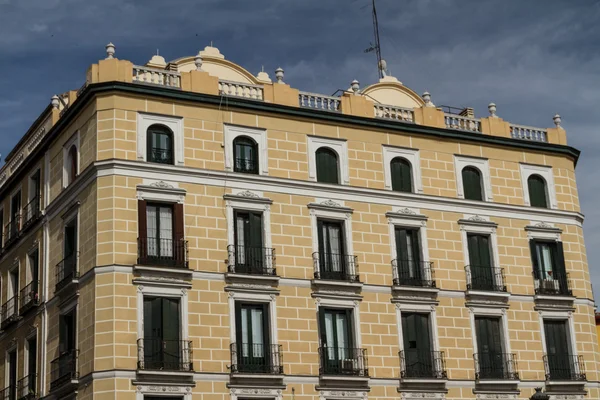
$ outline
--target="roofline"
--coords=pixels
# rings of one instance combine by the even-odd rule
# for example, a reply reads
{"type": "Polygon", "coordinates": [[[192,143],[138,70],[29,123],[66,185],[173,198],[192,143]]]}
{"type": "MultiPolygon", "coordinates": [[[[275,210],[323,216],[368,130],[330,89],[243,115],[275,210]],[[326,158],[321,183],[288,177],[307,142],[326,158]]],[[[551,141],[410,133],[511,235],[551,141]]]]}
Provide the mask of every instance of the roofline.
{"type": "Polygon", "coordinates": [[[15,154],[17,150],[21,147],[21,145],[25,143],[27,138],[38,128],[40,123],[47,117],[52,108],[52,104],[48,104],[46,107],[30,127],[27,131],[15,145],[8,154],[4,157],[5,163],[8,163],[15,154]]]}

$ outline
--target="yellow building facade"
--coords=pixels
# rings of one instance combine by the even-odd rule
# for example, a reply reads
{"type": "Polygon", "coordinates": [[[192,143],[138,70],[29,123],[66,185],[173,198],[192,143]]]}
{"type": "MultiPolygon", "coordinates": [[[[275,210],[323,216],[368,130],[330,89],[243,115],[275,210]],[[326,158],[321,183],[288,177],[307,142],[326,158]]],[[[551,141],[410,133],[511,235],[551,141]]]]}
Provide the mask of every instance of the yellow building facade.
{"type": "Polygon", "coordinates": [[[214,47],[168,63],[157,55],[142,67],[114,57],[115,47],[109,43],[106,58],[89,67],[82,88],[55,97],[9,155],[0,173],[0,206],[2,219],[0,368],[4,399],[236,400],[443,399],[527,399],[541,386],[552,399],[600,399],[598,340],[575,175],[579,151],[569,146],[557,115],[554,128],[531,128],[502,120],[491,103],[488,117],[476,118],[470,108],[454,113],[435,106],[429,93],[420,96],[389,75],[362,89],[356,81],[338,97],[302,92],[285,84],[284,70],[277,69],[274,81],[264,71],[255,76],[227,59],[214,47]]]}

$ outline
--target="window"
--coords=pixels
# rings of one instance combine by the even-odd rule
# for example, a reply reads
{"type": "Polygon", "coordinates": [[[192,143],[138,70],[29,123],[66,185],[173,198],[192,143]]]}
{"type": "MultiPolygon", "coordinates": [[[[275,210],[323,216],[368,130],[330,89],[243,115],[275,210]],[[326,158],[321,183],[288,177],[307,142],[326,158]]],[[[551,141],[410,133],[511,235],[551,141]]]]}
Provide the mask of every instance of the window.
{"type": "Polygon", "coordinates": [[[339,165],[337,153],[332,149],[325,147],[321,147],[316,152],[316,166],[317,182],[339,184],[339,165]]]}
{"type": "Polygon", "coordinates": [[[77,217],[70,220],[65,226],[64,230],[63,257],[63,261],[59,264],[57,274],[57,288],[61,288],[76,277],[77,271],[77,257],[78,253],[77,248],[78,246],[77,217]]]}
{"type": "Polygon", "coordinates": [[[27,270],[26,275],[27,279],[27,285],[22,289],[20,294],[21,306],[20,312],[22,313],[32,306],[39,304],[39,272],[39,249],[36,249],[27,255],[27,270]]]}
{"type": "Polygon", "coordinates": [[[395,235],[396,249],[397,255],[396,264],[398,276],[398,284],[410,286],[423,286],[426,279],[426,271],[424,271],[424,265],[421,260],[421,252],[419,236],[419,230],[416,228],[409,228],[396,226],[394,230],[395,235]]]}
{"type": "Polygon", "coordinates": [[[462,171],[463,188],[464,192],[464,198],[470,200],[477,200],[481,201],[484,199],[484,195],[482,185],[482,181],[481,172],[477,168],[473,167],[465,167],[462,171]]]}
{"type": "Polygon", "coordinates": [[[548,208],[546,182],[543,177],[537,174],[532,174],[527,180],[530,201],[530,205],[534,207],[539,207],[548,208]]]}
{"type": "Polygon", "coordinates": [[[503,280],[501,272],[498,268],[494,268],[492,260],[491,249],[490,236],[485,234],[468,233],[467,236],[469,263],[468,268],[468,285],[470,290],[502,291],[503,280]]]}
{"type": "Polygon", "coordinates": [[[336,309],[322,308],[320,311],[320,323],[322,368],[325,374],[354,374],[357,369],[358,363],[357,351],[354,347],[352,325],[352,311],[349,309],[336,309]]]}
{"type": "Polygon", "coordinates": [[[353,256],[346,256],[344,236],[343,222],[335,220],[325,220],[319,219],[317,223],[318,233],[318,245],[319,279],[342,280],[350,280],[354,274],[353,261],[353,256]]]}
{"type": "Polygon", "coordinates": [[[21,190],[14,194],[11,198],[10,207],[10,220],[6,228],[7,228],[5,233],[7,241],[11,242],[15,240],[19,233],[20,228],[21,196],[21,190]]]}
{"type": "Polygon", "coordinates": [[[142,369],[159,370],[187,370],[188,363],[184,362],[182,355],[184,342],[180,338],[181,327],[180,320],[180,303],[179,299],[160,297],[150,297],[144,296],[144,303],[143,338],[141,341],[143,360],[142,369]]]}
{"type": "Polygon", "coordinates": [[[578,376],[581,372],[580,367],[579,358],[573,354],[572,347],[569,336],[568,320],[552,320],[544,319],[543,324],[546,349],[546,354],[545,359],[547,371],[551,380],[581,380],[578,376]]]}
{"type": "Polygon", "coordinates": [[[234,139],[233,147],[234,161],[234,171],[239,172],[253,174],[258,174],[259,168],[259,163],[258,144],[252,138],[245,136],[239,136],[234,139]]]}
{"type": "Polygon", "coordinates": [[[76,310],[73,309],[60,315],[58,323],[59,327],[59,356],[51,362],[51,390],[72,379],[76,378],[78,370],[77,361],[77,333],[76,310]]]}
{"type": "Polygon", "coordinates": [[[405,313],[403,312],[401,316],[403,347],[401,356],[402,362],[402,372],[404,378],[422,378],[435,377],[438,366],[435,364],[441,363],[432,350],[432,339],[429,314],[417,313],[405,313]]]}
{"type": "Polygon", "coordinates": [[[165,164],[174,164],[173,132],[164,125],[154,124],[149,127],[147,131],[147,160],[150,162],[165,164]]]}
{"type": "Polygon", "coordinates": [[[29,179],[28,198],[28,202],[24,210],[23,223],[24,227],[30,223],[36,218],[40,215],[41,187],[41,174],[39,168],[35,173],[31,175],[29,179]]]}
{"type": "Polygon", "coordinates": [[[7,385],[8,393],[4,395],[6,399],[16,399],[17,397],[17,350],[15,349],[7,353],[7,364],[8,370],[7,374],[8,382],[8,387],[7,385]]]}
{"type": "Polygon", "coordinates": [[[60,355],[72,353],[77,348],[76,337],[76,312],[74,309],[64,314],[61,314],[59,318],[59,351],[60,355]]]}
{"type": "Polygon", "coordinates": [[[270,252],[263,245],[263,228],[262,213],[257,211],[248,211],[234,210],[234,242],[235,264],[235,272],[239,273],[260,274],[272,274],[272,267],[267,258],[272,258],[270,252]]]}
{"type": "Polygon", "coordinates": [[[506,365],[506,360],[507,356],[503,349],[503,341],[500,317],[486,316],[475,316],[475,329],[477,341],[477,349],[476,360],[478,364],[478,369],[479,379],[501,379],[505,378],[507,370],[506,365]]]}
{"type": "Polygon", "coordinates": [[[78,174],[78,151],[77,147],[74,143],[69,149],[67,154],[66,169],[66,186],[70,185],[76,178],[78,174]]]}
{"type": "Polygon", "coordinates": [[[26,376],[19,381],[18,387],[19,397],[25,397],[29,394],[35,395],[36,391],[37,361],[37,338],[38,337],[34,336],[27,339],[26,350],[27,348],[27,363],[26,376]]]}
{"type": "Polygon", "coordinates": [[[565,267],[564,253],[562,242],[538,240],[534,239],[530,241],[530,246],[535,284],[536,293],[541,294],[555,294],[570,295],[571,293],[568,283],[568,279],[565,267]]]}
{"type": "Polygon", "coordinates": [[[148,203],[144,200],[139,200],[138,205],[139,218],[138,222],[139,226],[139,263],[148,265],[178,267],[187,267],[187,262],[186,258],[187,246],[183,236],[184,226],[183,205],[179,203],[172,204],[168,203],[148,203]]]}
{"type": "Polygon", "coordinates": [[[9,272],[8,293],[8,299],[6,309],[5,319],[11,318],[16,316],[18,312],[18,304],[19,282],[19,267],[17,267],[9,272]]]}
{"type": "Polygon", "coordinates": [[[391,161],[390,166],[391,176],[392,190],[402,192],[412,192],[413,190],[411,165],[409,161],[401,157],[396,157],[391,161]]]}
{"type": "Polygon", "coordinates": [[[2,247],[5,247],[6,239],[5,235],[3,234],[4,224],[4,209],[0,209],[0,245],[2,245],[2,247]]]}
{"type": "Polygon", "coordinates": [[[236,308],[235,312],[236,322],[236,340],[235,349],[237,356],[237,365],[236,372],[240,372],[273,373],[272,369],[275,365],[272,361],[273,352],[270,344],[269,331],[268,305],[259,303],[248,303],[236,302],[236,308]]]}

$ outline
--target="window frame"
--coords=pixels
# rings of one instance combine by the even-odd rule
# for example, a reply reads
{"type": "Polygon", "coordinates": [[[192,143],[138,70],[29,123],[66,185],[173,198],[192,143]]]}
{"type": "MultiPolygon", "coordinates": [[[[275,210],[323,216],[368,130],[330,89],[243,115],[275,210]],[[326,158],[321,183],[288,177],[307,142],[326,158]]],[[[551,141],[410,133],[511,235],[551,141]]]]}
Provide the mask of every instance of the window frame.
{"type": "Polygon", "coordinates": [[[187,290],[192,286],[176,287],[166,287],[159,284],[144,280],[139,282],[133,281],[140,284],[137,285],[137,328],[138,339],[144,338],[144,297],[155,297],[174,298],[179,300],[180,310],[180,340],[184,341],[189,339],[188,308],[188,301],[187,290]]]}
{"type": "Polygon", "coordinates": [[[512,354],[509,331],[508,328],[508,322],[506,314],[506,308],[471,307],[469,307],[469,314],[472,338],[473,350],[473,354],[479,354],[477,339],[476,326],[475,317],[495,317],[500,319],[502,342],[502,350],[504,354],[512,354]]]}
{"type": "MultiPolygon", "coordinates": [[[[321,146],[316,149],[315,154],[316,181],[320,183],[339,185],[341,180],[340,161],[340,157],[338,153],[333,149],[327,146],[321,146]],[[324,168],[319,164],[319,154],[325,154],[329,157],[332,157],[331,162],[334,158],[336,167],[335,169],[336,175],[335,181],[329,182],[319,180],[319,171],[324,168]]],[[[325,178],[324,176],[320,178],[325,178]]]]}
{"type": "Polygon", "coordinates": [[[547,209],[557,209],[558,207],[556,196],[556,190],[554,181],[553,168],[549,166],[525,164],[526,163],[520,163],[520,172],[522,184],[524,205],[531,206],[530,195],[529,193],[528,180],[531,175],[540,175],[545,180],[546,184],[547,209]]]}
{"type": "MultiPolygon", "coordinates": [[[[423,193],[423,189],[420,164],[420,151],[416,149],[404,148],[384,145],[382,146],[384,169],[384,179],[385,189],[392,191],[391,162],[394,158],[399,157],[403,158],[408,161],[411,167],[412,189],[410,193],[423,193]]],[[[407,192],[395,192],[398,193],[409,193],[407,192]]]]}
{"type": "Polygon", "coordinates": [[[225,170],[227,171],[234,172],[234,166],[235,162],[234,157],[234,140],[240,136],[246,136],[255,141],[257,148],[258,162],[256,175],[268,175],[268,158],[267,135],[266,129],[254,127],[248,127],[229,124],[224,124],[224,136],[225,170]]]}
{"type": "Polygon", "coordinates": [[[266,305],[268,314],[269,324],[269,329],[267,333],[269,336],[269,343],[272,345],[279,345],[277,327],[277,308],[276,304],[277,294],[262,290],[258,291],[246,291],[232,289],[229,293],[228,303],[229,307],[230,335],[230,343],[237,343],[236,303],[253,303],[266,305]]]}
{"type": "Polygon", "coordinates": [[[426,304],[395,303],[397,321],[398,339],[398,345],[399,351],[404,351],[404,339],[402,327],[402,313],[416,313],[429,315],[429,326],[431,337],[431,347],[432,351],[440,351],[436,307],[436,305],[426,304]]]}
{"type": "Polygon", "coordinates": [[[170,165],[174,165],[175,161],[175,156],[174,141],[175,143],[174,133],[171,129],[163,124],[156,123],[149,126],[147,130],[147,139],[146,137],[147,144],[146,157],[147,161],[155,164],[170,165]],[[171,162],[161,162],[153,160],[150,160],[151,140],[148,140],[151,134],[164,135],[166,134],[169,138],[171,142],[170,144],[171,146],[170,153],[171,151],[171,162]],[[162,129],[162,132],[155,132],[150,129],[154,127],[159,127],[153,129],[162,129]]]}
{"type": "MultiPolygon", "coordinates": [[[[481,172],[482,188],[483,192],[482,201],[491,202],[493,201],[493,196],[490,176],[489,163],[487,159],[455,155],[454,159],[455,163],[455,172],[457,188],[457,194],[458,198],[467,200],[469,199],[465,199],[463,178],[462,177],[462,172],[465,167],[472,167],[477,169],[481,172]]],[[[478,201],[476,200],[468,200],[471,201],[478,201]]]]}
{"type": "Polygon", "coordinates": [[[271,214],[270,206],[273,200],[263,197],[263,192],[256,192],[245,191],[235,194],[227,194],[223,196],[225,202],[227,226],[227,245],[235,245],[235,229],[236,225],[235,220],[235,211],[244,211],[262,213],[263,247],[268,248],[272,248],[271,226],[271,214]]]}
{"type": "Polygon", "coordinates": [[[171,130],[172,134],[173,156],[173,164],[157,164],[160,165],[167,165],[184,166],[184,148],[183,125],[183,117],[171,116],[156,114],[141,112],[137,112],[137,160],[148,162],[148,139],[148,129],[153,125],[162,125],[171,130]]]}
{"type": "Polygon", "coordinates": [[[74,145],[77,155],[77,157],[75,165],[76,169],[75,178],[77,178],[80,174],[81,157],[80,146],[80,133],[78,130],[63,146],[63,165],[62,184],[63,188],[66,188],[72,184],[75,179],[72,180],[71,179],[72,177],[70,173],[72,173],[69,163],[71,161],[70,156],[70,152],[74,145]]]}
{"type": "Polygon", "coordinates": [[[233,163],[233,172],[250,174],[251,175],[259,175],[261,157],[260,156],[258,143],[253,138],[246,135],[239,135],[234,138],[232,143],[233,151],[233,155],[232,159],[233,163]],[[246,171],[236,170],[237,160],[238,159],[237,148],[240,141],[246,141],[245,145],[252,148],[252,151],[255,155],[256,159],[254,160],[250,159],[251,163],[253,161],[255,165],[254,169],[246,171]]]}
{"type": "Polygon", "coordinates": [[[527,183],[529,194],[530,206],[534,207],[543,208],[549,208],[550,204],[548,193],[548,185],[545,179],[541,175],[537,174],[531,174],[527,179],[527,183]],[[533,199],[530,186],[532,179],[539,179],[543,187],[543,199],[544,205],[534,205],[532,201],[533,199]]]}
{"type": "Polygon", "coordinates": [[[352,336],[353,348],[362,348],[362,337],[360,329],[361,324],[360,321],[360,302],[357,300],[342,298],[335,298],[325,297],[327,295],[323,295],[324,297],[316,297],[315,300],[317,307],[316,311],[318,331],[317,329],[319,347],[324,347],[322,340],[323,335],[322,334],[321,318],[322,312],[321,308],[328,309],[332,309],[349,310],[351,317],[350,325],[352,330],[351,335],[352,336]]]}
{"type": "Polygon", "coordinates": [[[555,311],[539,310],[538,315],[539,316],[540,332],[541,337],[543,354],[547,355],[547,347],[544,326],[544,320],[566,321],[568,329],[568,343],[573,356],[578,356],[577,348],[576,333],[574,325],[574,321],[573,312],[569,311],[555,311]]]}
{"type": "Polygon", "coordinates": [[[317,183],[316,151],[322,147],[327,147],[334,151],[338,155],[339,181],[339,185],[349,185],[349,172],[348,149],[348,142],[344,139],[334,139],[315,136],[307,136],[307,143],[309,167],[309,180],[317,183]]]}
{"type": "Polygon", "coordinates": [[[319,240],[318,219],[338,221],[342,223],[343,228],[345,254],[354,256],[352,234],[352,217],[353,209],[346,207],[341,203],[334,202],[330,200],[316,199],[317,203],[310,203],[307,205],[311,219],[311,224],[313,248],[313,253],[319,253],[319,240]]]}

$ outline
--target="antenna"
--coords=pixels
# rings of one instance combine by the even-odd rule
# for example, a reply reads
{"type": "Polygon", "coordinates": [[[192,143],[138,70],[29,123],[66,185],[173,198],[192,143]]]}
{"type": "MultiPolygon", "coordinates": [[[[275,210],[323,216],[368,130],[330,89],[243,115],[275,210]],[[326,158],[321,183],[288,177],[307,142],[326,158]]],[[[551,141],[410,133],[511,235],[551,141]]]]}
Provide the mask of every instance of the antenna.
{"type": "Polygon", "coordinates": [[[372,9],[373,25],[375,44],[371,43],[370,47],[364,50],[365,53],[369,53],[375,51],[377,59],[377,66],[378,70],[379,78],[382,78],[386,76],[386,72],[387,66],[385,60],[382,59],[381,54],[381,49],[379,35],[378,19],[377,16],[375,0],[372,0],[372,9]]]}

